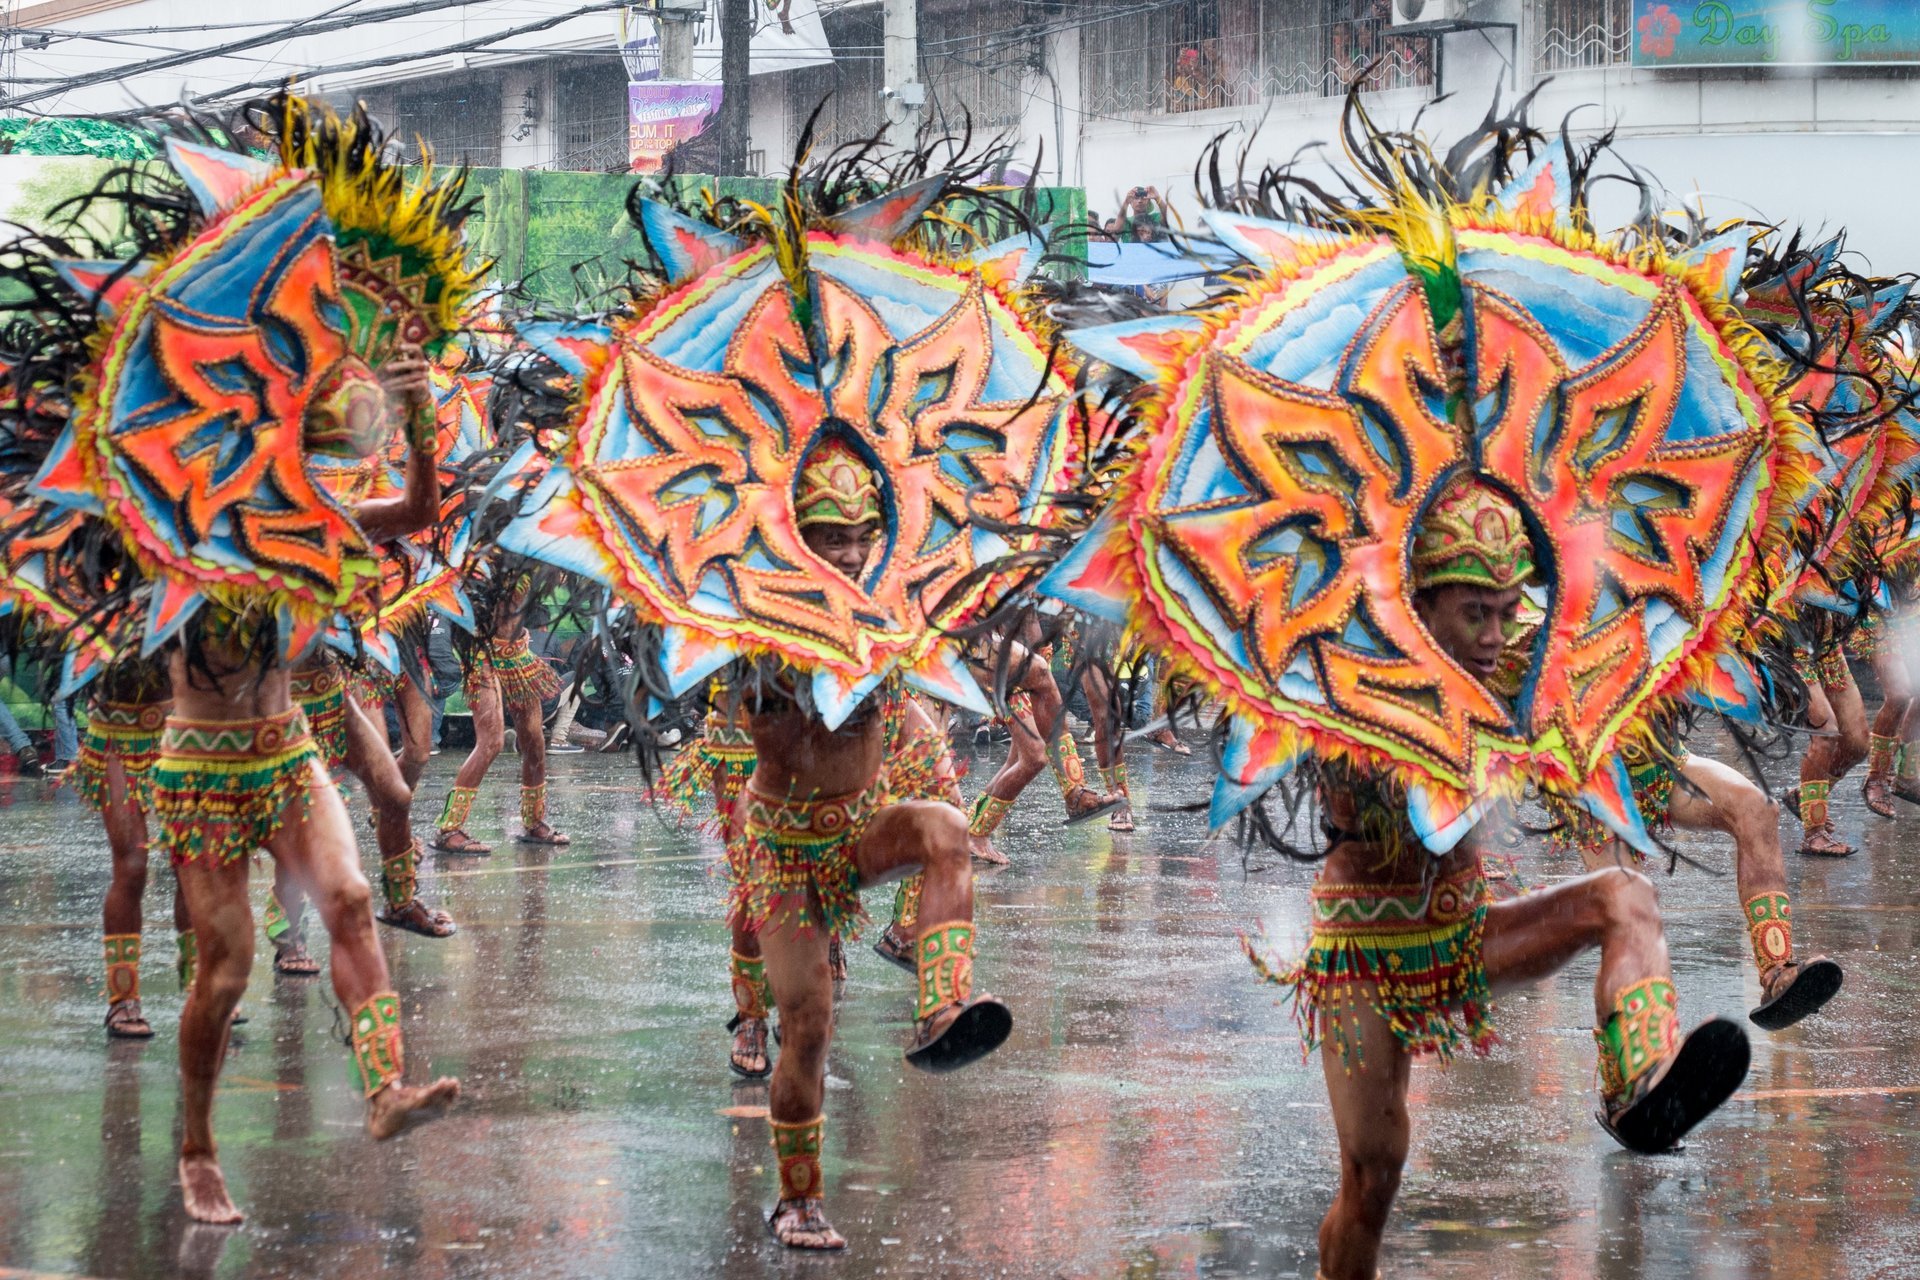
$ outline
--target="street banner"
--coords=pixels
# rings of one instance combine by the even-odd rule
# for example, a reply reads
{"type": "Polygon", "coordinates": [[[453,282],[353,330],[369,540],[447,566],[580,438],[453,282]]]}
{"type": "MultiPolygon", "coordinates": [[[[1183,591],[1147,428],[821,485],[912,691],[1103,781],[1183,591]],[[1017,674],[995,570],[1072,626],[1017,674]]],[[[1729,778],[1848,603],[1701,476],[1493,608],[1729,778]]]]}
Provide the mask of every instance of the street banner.
{"type": "Polygon", "coordinates": [[[1632,0],[1632,65],[1639,68],[1771,65],[1833,66],[1920,62],[1920,4],[1912,0],[1632,0]]]}
{"type": "Polygon", "coordinates": [[[671,149],[699,135],[719,109],[723,88],[717,83],[654,80],[629,84],[630,170],[635,173],[660,172],[671,149]]]}

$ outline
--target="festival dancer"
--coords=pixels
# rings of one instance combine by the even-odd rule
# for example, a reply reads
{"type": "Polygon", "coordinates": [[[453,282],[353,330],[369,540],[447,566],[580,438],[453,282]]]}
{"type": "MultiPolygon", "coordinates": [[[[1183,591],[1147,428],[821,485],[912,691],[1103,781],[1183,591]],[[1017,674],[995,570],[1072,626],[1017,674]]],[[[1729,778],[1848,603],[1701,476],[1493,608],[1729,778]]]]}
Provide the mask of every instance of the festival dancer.
{"type": "Polygon", "coordinates": [[[1912,746],[1920,736],[1920,722],[1906,647],[1916,615],[1911,605],[1870,616],[1855,633],[1860,657],[1871,662],[1883,699],[1870,725],[1867,772],[1861,787],[1867,810],[1883,818],[1896,816],[1896,798],[1920,805],[1920,754],[1912,746]]]}
{"type": "MultiPolygon", "coordinates": [[[[1784,396],[1762,337],[1731,310],[1748,233],[1705,239],[1649,222],[1610,237],[1593,230],[1586,195],[1599,151],[1579,157],[1499,113],[1443,153],[1413,135],[1376,132],[1355,95],[1344,131],[1358,173],[1326,186],[1276,168],[1225,186],[1203,219],[1216,238],[1248,259],[1247,273],[1200,317],[1146,318],[1067,334],[1078,350],[1146,383],[1132,399],[1144,432],[1106,510],[1045,576],[1040,593],[1130,628],[1203,697],[1225,702],[1210,825],[1223,826],[1304,767],[1316,783],[1329,853],[1312,890],[1312,936],[1299,963],[1259,967],[1291,988],[1306,1040],[1319,1043],[1341,1156],[1341,1187],[1320,1230],[1320,1272],[1331,1280],[1371,1280],[1408,1147],[1410,1061],[1492,1040],[1491,1000],[1598,948],[1595,1009],[1603,1127],[1632,1151],[1666,1151],[1739,1087],[1751,1053],[1742,1028],[1715,1017],[1683,1037],[1655,890],[1624,866],[1490,903],[1482,859],[1499,814],[1530,786],[1580,805],[1633,847],[1655,850],[1622,762],[1626,752],[1671,741],[1670,700],[1711,693],[1727,715],[1767,711],[1741,658],[1770,642],[1778,625],[1766,602],[1811,490],[1812,433],[1784,396]],[[1506,666],[1521,674],[1509,693],[1495,687],[1506,666]],[[1523,600],[1539,625],[1518,626],[1523,600]]],[[[1249,828],[1286,839],[1257,813],[1249,828]]]]}
{"type": "Polygon", "coordinates": [[[49,293],[41,360],[48,384],[74,387],[71,424],[52,442],[32,488],[53,506],[99,512],[150,580],[144,645],[166,650],[173,704],[151,772],[153,810],[187,902],[199,959],[180,1027],[184,1133],[178,1168],[189,1217],[214,1224],[240,1221],[216,1156],[212,1095],[252,960],[251,860],[263,848],[289,870],[330,933],[333,988],[347,1010],[370,1135],[386,1139],[458,1098],[457,1080],[405,1085],[400,1005],[381,953],[350,823],[290,689],[290,669],[336,618],[369,609],[379,579],[370,543],[408,524],[420,491],[435,484],[432,455],[408,459],[407,494],[361,508],[370,530],[323,490],[315,457],[370,457],[403,420],[411,442],[431,434],[427,372],[417,348],[453,327],[478,275],[465,258],[459,181],[436,183],[429,169],[410,182],[389,162],[385,136],[361,113],[346,119],[287,94],[248,108],[248,120],[279,147],[271,160],[169,138],[168,159],[184,184],[166,197],[187,218],[126,219],[141,265],[51,260],[35,241],[15,242],[7,269],[56,271],[77,299],[49,293]]]}
{"type": "MultiPolygon", "coordinates": [[[[1087,785],[1084,766],[1070,731],[1059,687],[1050,668],[1051,644],[1043,644],[1036,625],[1028,625],[1017,640],[991,636],[989,644],[1007,651],[1006,677],[1011,691],[1005,708],[1012,739],[1008,758],[974,802],[968,821],[968,839],[973,858],[992,865],[1007,865],[1010,861],[991,840],[1026,788],[1044,770],[1051,770],[1060,789],[1068,826],[1090,821],[1114,812],[1124,804],[1124,796],[1099,794],[1087,785]]],[[[986,682],[994,674],[985,664],[975,663],[976,675],[986,682]]]]}
{"type": "MultiPolygon", "coordinates": [[[[1736,884],[1763,1000],[1747,1016],[1769,1032],[1790,1026],[1820,1009],[1839,991],[1844,977],[1839,964],[1820,954],[1801,960],[1794,957],[1794,928],[1778,823],[1778,806],[1754,783],[1727,765],[1686,753],[1677,771],[1665,763],[1638,759],[1630,767],[1635,802],[1651,829],[1665,826],[1694,831],[1719,830],[1734,839],[1736,884]]],[[[1562,804],[1553,806],[1561,828],[1549,834],[1549,844],[1577,852],[1589,872],[1627,864],[1644,872],[1647,857],[1618,839],[1613,832],[1577,808],[1562,804]]]]}
{"type": "Polygon", "coordinates": [[[465,691],[473,717],[475,743],[446,797],[431,847],[454,856],[487,856],[493,850],[467,833],[465,825],[485,777],[504,747],[506,721],[511,719],[520,760],[522,843],[558,847],[572,843],[547,820],[546,743],[542,705],[561,691],[561,680],[551,666],[532,652],[530,633],[523,620],[532,587],[531,575],[522,575],[494,601],[490,623],[463,656],[467,664],[465,691]]]}
{"type": "Polygon", "coordinates": [[[1792,805],[1802,825],[1801,855],[1810,857],[1841,858],[1852,856],[1858,849],[1838,837],[1830,812],[1829,798],[1833,785],[1870,754],[1869,729],[1863,701],[1840,642],[1824,632],[1799,659],[1797,670],[1807,689],[1806,723],[1811,735],[1800,762],[1798,787],[1792,805]]]}
{"type": "Polygon", "coordinates": [[[1079,494],[1089,426],[1064,362],[1023,327],[1014,289],[1038,261],[1029,237],[954,258],[927,252],[952,216],[949,201],[995,199],[915,155],[882,172],[869,154],[839,153],[824,172],[797,166],[782,201],[717,227],[689,209],[642,197],[631,203],[650,252],[651,275],[635,285],[633,309],[597,323],[523,327],[521,337],[558,371],[572,405],[565,426],[505,464],[522,495],[498,545],[603,583],[660,635],[645,648],[665,697],[680,697],[720,670],[747,712],[756,770],[738,802],[731,918],[757,933],[783,1036],[768,1100],[781,1189],[769,1229],[790,1248],[833,1249],[846,1243],[826,1217],[821,1167],[825,1055],[833,1021],[829,941],[858,927],[860,887],[923,872],[914,953],[918,990],[908,1061],[934,1070],[964,1065],[996,1049],[1012,1029],[1005,1005],[973,991],[972,886],[965,817],[943,802],[892,802],[886,748],[908,730],[908,687],[981,712],[988,704],[950,637],[1003,609],[1042,531],[1061,521],[1051,496],[1079,494]],[[607,427],[645,420],[654,436],[607,427]],[[644,551],[625,531],[651,530],[644,551]]]}
{"type": "MultiPolygon", "coordinates": [[[[1412,1058],[1449,1055],[1463,1041],[1482,1051],[1493,1042],[1492,1000],[1504,992],[1543,980],[1589,949],[1601,952],[1594,997],[1603,1125],[1626,1145],[1638,1151],[1664,1151],[1732,1094],[1747,1073],[1748,1044],[1736,1024],[1714,1017],[1683,1037],[1656,895],[1647,878],[1621,866],[1499,902],[1488,901],[1478,829],[1437,862],[1423,849],[1392,789],[1358,772],[1335,766],[1324,768],[1320,799],[1330,849],[1313,887],[1313,931],[1303,961],[1281,973],[1254,957],[1262,975],[1293,990],[1306,1043],[1319,1043],[1341,1157],[1341,1188],[1320,1229],[1320,1266],[1328,1278],[1371,1276],[1412,1137],[1408,1095],[1412,1058]]],[[[1534,562],[1523,518],[1496,490],[1463,476],[1435,502],[1414,544],[1412,587],[1417,616],[1447,658],[1483,679],[1494,673],[1534,562]]]]}
{"type": "MultiPolygon", "coordinates": [[[[832,998],[827,956],[828,937],[850,935],[861,916],[858,890],[918,872],[922,918],[915,950],[920,990],[907,1062],[931,1069],[953,1069],[988,1054],[1010,1034],[1012,1017],[997,998],[972,992],[973,894],[964,821],[956,807],[938,802],[890,799],[888,747],[904,740],[913,704],[902,690],[869,701],[836,731],[805,711],[792,685],[764,668],[740,682],[757,762],[738,809],[739,839],[730,851],[734,888],[729,914],[760,938],[766,974],[781,1015],[782,1047],[770,1095],[770,1122],[780,1166],[781,1197],[770,1224],[775,1237],[791,1247],[834,1250],[846,1243],[826,1218],[819,1174],[827,1050],[832,1028],[832,998]]],[[[795,502],[798,529],[807,548],[850,581],[858,581],[877,547],[884,517],[874,474],[852,448],[828,438],[804,468],[795,502]]]]}
{"type": "MultiPolygon", "coordinates": [[[[153,808],[150,774],[170,704],[166,671],[152,660],[123,661],[98,678],[76,762],[74,784],[80,796],[102,816],[112,862],[111,882],[102,907],[108,1006],[105,1023],[109,1037],[147,1039],[155,1033],[141,1010],[142,906],[148,871],[147,815],[153,808]]],[[[194,941],[183,898],[176,888],[174,916],[182,973],[189,971],[194,941]]]]}

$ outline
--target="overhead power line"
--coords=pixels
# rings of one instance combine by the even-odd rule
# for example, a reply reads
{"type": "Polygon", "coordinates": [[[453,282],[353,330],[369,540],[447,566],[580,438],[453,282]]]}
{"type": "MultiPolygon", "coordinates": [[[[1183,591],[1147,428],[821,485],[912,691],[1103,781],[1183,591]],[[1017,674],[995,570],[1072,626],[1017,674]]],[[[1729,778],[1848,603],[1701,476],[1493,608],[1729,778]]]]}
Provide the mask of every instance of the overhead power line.
{"type": "Polygon", "coordinates": [[[201,49],[185,50],[157,58],[73,77],[61,78],[57,83],[0,99],[0,109],[20,106],[59,94],[106,83],[113,83],[302,36],[320,35],[378,22],[382,22],[463,6],[471,0],[415,0],[411,3],[360,11],[340,18],[298,20],[268,32],[201,49]]]}

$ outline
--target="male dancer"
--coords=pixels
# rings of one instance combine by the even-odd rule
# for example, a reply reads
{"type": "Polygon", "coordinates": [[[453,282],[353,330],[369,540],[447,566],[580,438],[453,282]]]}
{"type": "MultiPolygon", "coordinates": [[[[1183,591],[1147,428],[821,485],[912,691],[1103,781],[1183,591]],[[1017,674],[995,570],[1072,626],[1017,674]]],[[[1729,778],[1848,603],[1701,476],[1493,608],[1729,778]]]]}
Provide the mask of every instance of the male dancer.
{"type": "Polygon", "coordinates": [[[1867,773],[1862,785],[1866,807],[1878,816],[1894,817],[1896,798],[1920,804],[1920,756],[1911,745],[1920,737],[1920,724],[1906,652],[1906,642],[1914,617],[1911,606],[1883,613],[1871,614],[1854,633],[1860,655],[1871,662],[1884,699],[1870,725],[1867,773]]]}
{"type": "MultiPolygon", "coordinates": [[[[1844,975],[1835,961],[1818,955],[1803,961],[1794,959],[1791,908],[1778,825],[1778,806],[1748,778],[1723,764],[1688,753],[1679,771],[1683,785],[1677,784],[1669,765],[1637,761],[1631,769],[1635,800],[1650,829],[1665,825],[1695,831],[1718,830],[1734,838],[1736,883],[1762,992],[1762,1002],[1748,1014],[1754,1023],[1769,1031],[1787,1028],[1822,1007],[1840,990],[1844,975]]],[[[1548,841],[1577,850],[1589,872],[1624,865],[1629,859],[1638,871],[1645,861],[1596,820],[1569,806],[1554,806],[1562,826],[1548,841]]]]}
{"type": "MultiPolygon", "coordinates": [[[[1318,1040],[1341,1153],[1341,1185],[1319,1232],[1320,1274],[1330,1280],[1371,1280],[1410,1141],[1408,1098],[1412,1057],[1449,1054],[1463,1037],[1478,1050],[1492,1042],[1492,996],[1548,976],[1588,949],[1601,950],[1594,994],[1603,1125],[1627,1147],[1642,1152],[1665,1151],[1734,1092],[1746,1074],[1750,1050],[1739,1026],[1716,1017],[1682,1039],[1656,895],[1648,879],[1625,868],[1607,869],[1503,902],[1488,902],[1477,829],[1442,859],[1429,854],[1410,830],[1403,800],[1370,778],[1323,764],[1321,806],[1331,848],[1312,891],[1314,929],[1306,956],[1290,973],[1270,976],[1295,988],[1297,1013],[1309,1043],[1318,1040]]],[[[1412,559],[1415,611],[1445,654],[1484,683],[1493,678],[1534,562],[1521,515],[1506,498],[1471,477],[1461,477],[1436,501],[1416,535],[1412,559]]]]}
{"type": "Polygon", "coordinates": [[[473,717],[475,743],[446,798],[432,847],[445,853],[463,856],[487,856],[492,848],[472,838],[464,828],[480,786],[505,744],[505,719],[512,718],[521,767],[521,843],[550,846],[567,846],[571,839],[554,828],[546,818],[546,745],[541,704],[561,691],[561,681],[550,665],[532,653],[530,634],[523,621],[531,581],[522,577],[493,608],[493,622],[469,655],[465,690],[473,717]]]}
{"type": "MultiPolygon", "coordinates": [[[[972,993],[973,897],[964,818],[949,804],[927,801],[890,802],[885,752],[907,713],[907,699],[899,689],[876,691],[839,730],[831,730],[802,707],[777,672],[757,667],[735,684],[747,708],[757,764],[737,809],[740,837],[728,850],[733,873],[731,916],[760,938],[766,973],[781,1017],[782,1047],[770,1090],[770,1124],[778,1162],[780,1197],[768,1225],[778,1240],[795,1249],[839,1249],[846,1243],[825,1216],[820,1169],[826,1054],[832,1031],[832,987],[827,958],[829,938],[852,933],[861,918],[858,890],[920,870],[923,876],[921,919],[915,949],[919,983],[915,1035],[905,1054],[910,1064],[939,1071],[965,1065],[996,1049],[1011,1031],[1011,1016],[1000,1000],[972,993]]],[[[797,485],[795,508],[804,543],[830,568],[856,580],[876,547],[883,516],[877,477],[850,448],[830,439],[816,448],[797,485]]]]}
{"type": "MultiPolygon", "coordinates": [[[[968,840],[972,856],[991,865],[1007,865],[1009,860],[990,839],[1026,788],[1045,769],[1052,768],[1066,808],[1068,826],[1089,821],[1117,810],[1124,797],[1099,794],[1086,785],[1084,766],[1066,722],[1062,697],[1048,664],[1048,650],[1028,646],[1040,641],[1037,625],[1029,624],[1018,639],[1009,639],[1008,677],[1014,689],[1008,699],[1011,745],[1007,761],[985,787],[968,817],[968,840]]],[[[976,672],[986,680],[992,675],[976,664],[976,672]]]]}
{"type": "MultiPolygon", "coordinates": [[[[148,873],[147,812],[153,807],[149,775],[158,751],[161,728],[170,709],[165,671],[152,661],[136,660],[116,664],[99,678],[76,761],[75,786],[82,798],[100,813],[108,840],[113,873],[103,906],[104,943],[108,1008],[105,1021],[108,1037],[146,1039],[155,1033],[141,1012],[140,987],[142,904],[148,873]]],[[[184,897],[176,890],[174,912],[183,984],[192,967],[193,935],[187,920],[184,897]]]]}
{"type": "Polygon", "coordinates": [[[1799,671],[1808,689],[1807,726],[1812,734],[1801,760],[1799,787],[1793,802],[1804,829],[1799,852],[1806,857],[1849,857],[1858,850],[1837,837],[1828,807],[1831,787],[1869,754],[1869,731],[1864,705],[1840,643],[1823,635],[1815,640],[1812,649],[1799,654],[1799,671]]]}
{"type": "MultiPolygon", "coordinates": [[[[376,1140],[392,1137],[413,1120],[428,1118],[458,1098],[459,1082],[445,1077],[425,1087],[405,1086],[400,1006],[374,933],[370,889],[361,873],[350,821],[290,692],[290,671],[269,659],[263,666],[244,619],[211,606],[193,624],[200,634],[191,648],[176,646],[169,659],[174,704],[153,770],[154,804],[199,943],[199,969],[181,1017],[180,1049],[185,1130],[178,1167],[187,1211],[196,1221],[238,1223],[242,1215],[227,1192],[212,1131],[212,1095],[227,1046],[230,1016],[244,992],[252,960],[252,919],[247,890],[252,853],[265,847],[314,901],[332,941],[331,966],[335,993],[349,1011],[353,1053],[367,1101],[367,1127],[376,1140]]],[[[396,535],[416,516],[408,494],[437,483],[431,450],[409,456],[405,494],[360,508],[370,542],[396,535]]],[[[401,351],[378,371],[389,397],[404,404],[410,427],[430,409],[424,365],[415,352],[401,351]]]]}

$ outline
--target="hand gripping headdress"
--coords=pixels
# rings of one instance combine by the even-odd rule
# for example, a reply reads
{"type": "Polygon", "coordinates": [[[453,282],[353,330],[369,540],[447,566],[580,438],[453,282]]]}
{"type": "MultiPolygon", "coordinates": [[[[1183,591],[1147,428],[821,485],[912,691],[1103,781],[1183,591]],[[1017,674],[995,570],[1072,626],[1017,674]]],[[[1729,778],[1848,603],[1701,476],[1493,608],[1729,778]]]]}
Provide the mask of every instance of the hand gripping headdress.
{"type": "MultiPolygon", "coordinates": [[[[1398,783],[1414,830],[1433,851],[1449,850],[1498,797],[1531,782],[1578,800],[1635,845],[1650,848],[1618,751],[1653,730],[1663,707],[1707,681],[1754,692],[1718,664],[1753,624],[1755,563],[1784,537],[1804,475],[1794,451],[1805,429],[1774,389],[1781,372],[1728,303],[1745,253],[1744,232],[1672,251],[1661,236],[1604,239],[1590,232],[1569,159],[1557,146],[1509,180],[1505,156],[1527,130],[1504,127],[1438,162],[1418,140],[1367,135],[1349,144],[1374,184],[1369,201],[1289,203],[1279,218],[1212,209],[1205,223],[1252,264],[1238,286],[1199,312],[1069,334],[1082,351],[1149,381],[1137,458],[1106,513],[1042,584],[1042,590],[1135,630],[1228,707],[1230,718],[1212,818],[1223,823],[1310,753],[1398,783]],[[1529,603],[1540,611],[1512,698],[1499,696],[1451,659],[1419,623],[1413,593],[1452,551],[1450,573],[1515,581],[1530,560],[1529,603]]],[[[1304,189],[1270,173],[1257,188],[1262,197],[1304,189]]]]}
{"type": "Polygon", "coordinates": [[[194,210],[181,235],[158,238],[133,260],[54,263],[98,325],[73,398],[72,426],[56,443],[33,488],[43,500],[100,514],[119,532],[153,586],[144,646],[155,649],[210,600],[241,614],[275,619],[286,653],[301,652],[337,613],[364,607],[380,571],[346,506],[330,494],[319,473],[326,456],[353,463],[383,448],[391,428],[374,371],[400,340],[430,343],[452,325],[475,282],[460,235],[459,181],[438,182],[428,170],[410,183],[383,153],[384,137],[361,114],[345,119],[284,96],[253,113],[279,150],[271,161],[169,138],[168,158],[194,210]]]}
{"type": "Polygon", "coordinates": [[[1025,527],[1048,522],[1047,497],[1075,483],[1083,428],[1067,371],[1017,308],[1013,292],[1039,255],[1030,235],[969,253],[944,251],[958,225],[955,196],[991,203],[940,174],[834,212],[823,208],[847,187],[796,175],[775,212],[748,206],[719,227],[648,199],[634,209],[663,277],[650,299],[600,325],[522,325],[519,335],[563,368],[576,385],[573,418],[548,461],[527,445],[507,467],[537,477],[499,541],[504,548],[588,575],[664,629],[661,651],[670,690],[683,693],[738,656],[772,657],[806,676],[821,719],[838,726],[879,682],[895,675],[935,696],[983,710],[986,704],[947,633],[984,613],[1011,579],[995,567],[1021,550],[1025,527]],[[807,548],[799,530],[830,507],[835,518],[878,517],[882,544],[858,582],[843,577],[807,548]]]}

